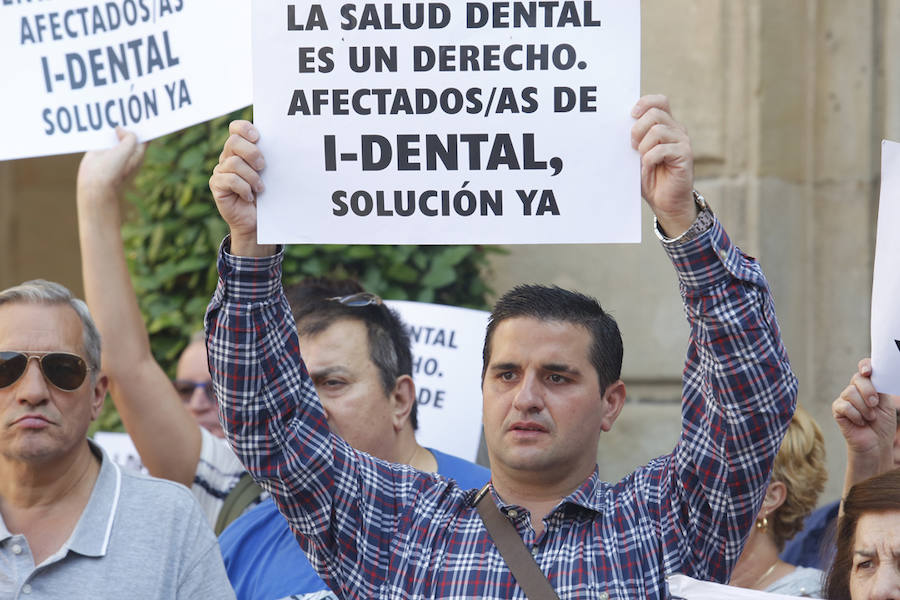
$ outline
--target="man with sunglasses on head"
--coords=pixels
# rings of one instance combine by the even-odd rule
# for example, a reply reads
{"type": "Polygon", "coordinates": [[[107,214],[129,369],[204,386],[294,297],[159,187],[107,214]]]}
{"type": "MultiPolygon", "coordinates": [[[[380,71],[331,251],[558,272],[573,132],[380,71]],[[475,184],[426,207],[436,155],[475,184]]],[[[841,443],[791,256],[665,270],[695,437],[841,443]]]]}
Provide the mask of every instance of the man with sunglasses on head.
{"type": "MultiPolygon", "coordinates": [[[[309,279],[284,290],[296,324],[308,371],[320,399],[330,428],[357,450],[390,462],[409,465],[422,471],[453,479],[463,488],[482,487],[491,475],[486,468],[420,445],[414,436],[417,425],[416,396],[412,376],[412,356],[409,336],[399,316],[385,305],[377,295],[365,292],[357,282],[350,280],[309,279]]],[[[227,572],[239,600],[259,598],[335,598],[308,561],[271,497],[236,520],[220,535],[220,544],[227,572]]]]}
{"type": "Polygon", "coordinates": [[[60,284],[36,280],[0,292],[0,566],[0,598],[200,598],[235,598],[226,576],[216,540],[193,496],[182,486],[122,469],[86,437],[89,425],[100,413],[109,381],[101,371],[101,339],[85,305],[60,284]]]}
{"type": "Polygon", "coordinates": [[[248,122],[235,122],[209,184],[219,210],[231,230],[219,253],[219,285],[207,311],[208,350],[226,435],[250,473],[271,493],[318,570],[340,598],[523,598],[521,583],[494,542],[504,538],[537,564],[536,583],[544,580],[562,599],[668,598],[666,576],[677,571],[702,580],[727,581],[762,504],[774,459],[794,410],[797,388],[781,339],[767,282],[757,263],[734,246],[693,185],[693,155],[685,128],[674,120],[665,96],[643,96],[633,108],[632,146],[640,153],[642,194],[656,216],[656,232],[677,273],[691,332],[683,381],[682,436],[673,452],[648,463],[616,484],[600,481],[597,466],[598,437],[611,428],[625,402],[625,386],[620,377],[622,346],[618,328],[594,299],[559,288],[521,285],[498,300],[488,326],[483,357],[483,421],[492,479],[482,492],[356,452],[328,427],[327,407],[318,399],[281,291],[279,248],[256,243],[256,195],[262,191],[260,133],[248,122]],[[484,521],[515,528],[508,539],[487,530],[484,521]]]}
{"type": "MultiPolygon", "coordinates": [[[[132,133],[118,129],[119,143],[110,149],[85,153],[79,168],[77,184],[78,221],[85,297],[104,339],[103,360],[110,383],[110,394],[144,464],[152,475],[181,483],[191,488],[210,524],[220,531],[224,528],[222,509],[230,493],[239,488],[245,471],[223,437],[210,378],[203,333],[194,336],[179,358],[174,386],[152,355],[148,336],[127,269],[121,235],[120,201],[125,188],[141,165],[145,148],[132,133]]],[[[243,502],[256,503],[251,496],[243,502]]]]}

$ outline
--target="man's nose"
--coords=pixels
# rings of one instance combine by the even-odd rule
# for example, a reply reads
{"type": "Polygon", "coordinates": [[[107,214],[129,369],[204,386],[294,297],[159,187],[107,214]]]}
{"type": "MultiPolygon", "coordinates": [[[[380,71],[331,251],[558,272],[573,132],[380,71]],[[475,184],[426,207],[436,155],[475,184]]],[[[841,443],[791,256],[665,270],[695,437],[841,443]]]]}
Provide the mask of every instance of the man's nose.
{"type": "Polygon", "coordinates": [[[16,383],[16,391],[17,399],[22,403],[27,403],[31,405],[38,405],[48,401],[49,397],[49,385],[44,376],[37,361],[29,359],[24,373],[16,383]]]}
{"type": "Polygon", "coordinates": [[[523,413],[539,411],[544,408],[544,391],[537,374],[526,371],[517,390],[516,389],[513,405],[516,409],[523,413]]]}
{"type": "Polygon", "coordinates": [[[198,385],[194,389],[191,395],[189,403],[189,408],[193,411],[198,412],[202,412],[208,409],[213,403],[210,400],[205,386],[198,385]]]}
{"type": "Polygon", "coordinates": [[[896,600],[900,599],[900,571],[895,564],[882,564],[876,571],[870,595],[868,596],[869,600],[896,600]]]}

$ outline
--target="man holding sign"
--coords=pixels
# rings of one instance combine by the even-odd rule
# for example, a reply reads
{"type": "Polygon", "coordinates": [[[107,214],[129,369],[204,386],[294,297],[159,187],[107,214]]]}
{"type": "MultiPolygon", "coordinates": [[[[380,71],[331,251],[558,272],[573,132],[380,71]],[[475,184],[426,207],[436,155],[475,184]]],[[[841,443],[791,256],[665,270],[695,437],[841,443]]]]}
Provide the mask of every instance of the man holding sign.
{"type": "Polygon", "coordinates": [[[625,401],[625,384],[620,380],[621,340],[613,320],[591,298],[556,288],[529,286],[508,292],[495,307],[485,344],[483,390],[485,432],[493,479],[483,494],[462,490],[450,481],[360,454],[331,432],[303,362],[280,282],[280,251],[256,242],[256,195],[263,190],[259,171],[266,165],[257,147],[258,133],[250,123],[236,122],[210,182],[219,210],[231,229],[219,257],[220,282],[207,314],[209,354],[226,435],[247,468],[273,496],[313,563],[339,597],[521,598],[523,594],[473,504],[478,496],[505,514],[559,598],[666,597],[665,575],[679,571],[693,577],[726,582],[761,505],[774,457],[793,412],[797,387],[781,339],[767,282],[755,261],[737,250],[693,186],[693,155],[685,129],[672,118],[666,97],[646,96],[633,107],[632,143],[641,153],[642,192],[657,218],[657,233],[678,274],[692,333],[684,377],[682,437],[673,453],[655,460],[615,485],[598,480],[596,447],[601,432],[610,430],[625,401]]]}

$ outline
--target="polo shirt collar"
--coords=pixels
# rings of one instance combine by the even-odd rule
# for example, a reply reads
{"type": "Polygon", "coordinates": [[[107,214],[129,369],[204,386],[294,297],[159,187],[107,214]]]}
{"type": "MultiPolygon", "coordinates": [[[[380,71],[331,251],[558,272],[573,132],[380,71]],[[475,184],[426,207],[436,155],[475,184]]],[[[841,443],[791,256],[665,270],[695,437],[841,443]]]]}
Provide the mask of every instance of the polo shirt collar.
{"type": "Polygon", "coordinates": [[[121,470],[99,446],[88,440],[93,453],[101,459],[100,471],[88,502],[72,534],[63,547],[84,556],[101,557],[106,554],[121,492],[121,470]]]}

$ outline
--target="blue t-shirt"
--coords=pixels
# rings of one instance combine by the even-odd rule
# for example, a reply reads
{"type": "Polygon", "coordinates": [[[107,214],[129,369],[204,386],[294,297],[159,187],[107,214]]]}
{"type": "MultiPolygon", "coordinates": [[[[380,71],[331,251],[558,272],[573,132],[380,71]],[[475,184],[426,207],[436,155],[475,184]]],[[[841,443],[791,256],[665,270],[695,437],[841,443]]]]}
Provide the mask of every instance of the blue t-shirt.
{"type": "Polygon", "coordinates": [[[804,528],[787,543],[780,557],[783,561],[799,566],[810,567],[826,571],[830,568],[835,552],[835,537],[840,501],[835,501],[820,508],[808,515],[804,522],[804,528]]]}
{"type": "MultiPolygon", "coordinates": [[[[274,600],[329,590],[326,585],[311,566],[300,546],[272,499],[268,498],[257,506],[243,514],[226,528],[219,537],[220,546],[229,579],[239,600],[274,600]]],[[[481,488],[490,478],[490,471],[484,467],[451,455],[430,449],[436,460],[438,474],[455,480],[462,489],[481,488]]]]}

